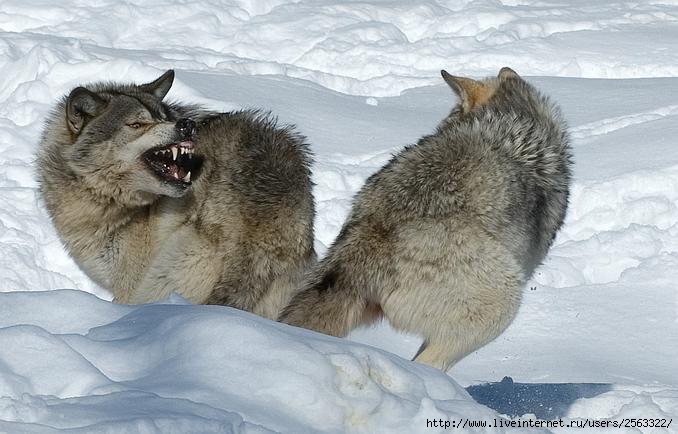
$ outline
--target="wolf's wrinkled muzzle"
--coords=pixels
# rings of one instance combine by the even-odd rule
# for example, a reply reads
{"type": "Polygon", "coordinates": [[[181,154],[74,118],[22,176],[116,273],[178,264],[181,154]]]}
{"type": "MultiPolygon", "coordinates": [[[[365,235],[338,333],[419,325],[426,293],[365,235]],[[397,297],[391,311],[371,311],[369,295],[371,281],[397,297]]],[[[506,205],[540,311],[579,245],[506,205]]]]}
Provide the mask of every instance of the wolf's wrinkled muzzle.
{"type": "Polygon", "coordinates": [[[181,140],[192,140],[196,133],[196,123],[192,120],[187,118],[183,118],[178,120],[175,127],[179,135],[181,140]]]}

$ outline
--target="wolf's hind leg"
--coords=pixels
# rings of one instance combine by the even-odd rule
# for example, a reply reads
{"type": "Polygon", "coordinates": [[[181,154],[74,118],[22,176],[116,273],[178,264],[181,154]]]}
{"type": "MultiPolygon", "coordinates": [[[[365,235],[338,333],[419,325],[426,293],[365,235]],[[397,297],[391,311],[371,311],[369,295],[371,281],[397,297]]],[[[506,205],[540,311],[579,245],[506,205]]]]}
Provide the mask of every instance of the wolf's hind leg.
{"type": "Polygon", "coordinates": [[[491,341],[504,331],[514,318],[520,303],[520,294],[521,286],[517,281],[496,291],[465,288],[459,292],[472,292],[475,296],[461,299],[453,297],[448,300],[441,301],[438,310],[433,312],[428,321],[423,321],[411,330],[423,334],[424,342],[413,360],[445,371],[467,355],[491,341]]]}
{"type": "Polygon", "coordinates": [[[444,372],[469,353],[483,344],[473,345],[459,345],[459,341],[452,341],[443,343],[434,341],[432,342],[424,341],[417,353],[414,357],[413,361],[437,368],[444,372]]]}

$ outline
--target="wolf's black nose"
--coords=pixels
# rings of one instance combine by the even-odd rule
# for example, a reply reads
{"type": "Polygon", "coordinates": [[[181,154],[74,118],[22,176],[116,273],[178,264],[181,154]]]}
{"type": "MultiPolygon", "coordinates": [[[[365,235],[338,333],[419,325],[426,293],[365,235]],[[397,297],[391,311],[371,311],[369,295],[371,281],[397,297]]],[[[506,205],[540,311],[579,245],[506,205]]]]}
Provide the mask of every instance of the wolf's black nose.
{"type": "Polygon", "coordinates": [[[193,120],[185,118],[181,118],[183,119],[178,120],[175,127],[178,132],[182,138],[190,139],[195,135],[196,131],[196,124],[193,120]]]}

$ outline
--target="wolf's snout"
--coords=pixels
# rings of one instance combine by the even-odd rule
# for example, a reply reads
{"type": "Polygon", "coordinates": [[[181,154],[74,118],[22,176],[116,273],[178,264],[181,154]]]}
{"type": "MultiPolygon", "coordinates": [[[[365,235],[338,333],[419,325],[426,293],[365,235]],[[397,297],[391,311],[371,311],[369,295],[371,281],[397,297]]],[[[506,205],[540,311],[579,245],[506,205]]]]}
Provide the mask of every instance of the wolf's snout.
{"type": "Polygon", "coordinates": [[[187,118],[183,118],[178,120],[175,127],[179,134],[182,139],[192,139],[196,132],[196,123],[192,120],[187,118]]]}

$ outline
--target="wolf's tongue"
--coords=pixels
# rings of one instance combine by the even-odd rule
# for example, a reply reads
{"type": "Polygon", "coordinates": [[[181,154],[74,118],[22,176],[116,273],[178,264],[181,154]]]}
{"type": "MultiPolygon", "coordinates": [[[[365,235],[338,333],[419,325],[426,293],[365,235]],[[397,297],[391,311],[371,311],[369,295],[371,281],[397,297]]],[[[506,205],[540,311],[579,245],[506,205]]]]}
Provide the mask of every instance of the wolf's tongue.
{"type": "Polygon", "coordinates": [[[176,169],[172,174],[176,179],[180,179],[185,182],[190,182],[191,175],[190,171],[186,171],[183,167],[179,166],[174,166],[177,168],[176,169]]]}

